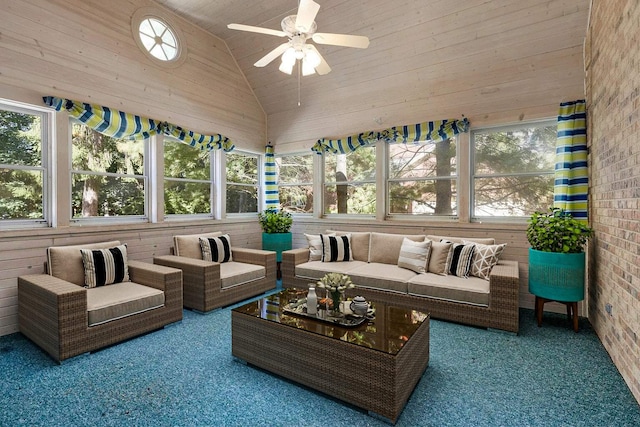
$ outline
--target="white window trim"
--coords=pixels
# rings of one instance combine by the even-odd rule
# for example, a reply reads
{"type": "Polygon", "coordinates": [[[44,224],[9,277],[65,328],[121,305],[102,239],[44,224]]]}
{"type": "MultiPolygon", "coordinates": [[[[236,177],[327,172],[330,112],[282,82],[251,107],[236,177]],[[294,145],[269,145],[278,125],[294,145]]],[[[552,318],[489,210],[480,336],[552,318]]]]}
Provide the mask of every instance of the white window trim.
{"type": "Polygon", "coordinates": [[[229,153],[225,153],[225,155],[220,163],[220,168],[225,171],[225,177],[223,185],[224,185],[223,197],[220,204],[224,205],[224,216],[230,218],[242,218],[255,217],[255,215],[265,209],[264,192],[264,155],[265,154],[246,150],[234,150],[229,153]],[[226,178],[226,165],[227,161],[226,154],[239,154],[257,158],[257,184],[249,184],[229,182],[226,178]],[[226,206],[227,202],[226,197],[227,190],[228,185],[233,185],[253,187],[257,188],[257,212],[230,213],[226,211],[226,206]]]}
{"type": "Polygon", "coordinates": [[[53,217],[55,202],[55,194],[54,190],[55,186],[55,159],[53,147],[54,135],[54,114],[51,109],[11,100],[0,98],[0,109],[14,112],[40,116],[41,120],[41,166],[35,167],[31,166],[11,165],[3,165],[10,169],[17,170],[22,170],[41,171],[43,174],[43,196],[42,200],[43,218],[39,219],[12,219],[0,220],[0,230],[35,228],[44,228],[54,226],[53,217]]]}

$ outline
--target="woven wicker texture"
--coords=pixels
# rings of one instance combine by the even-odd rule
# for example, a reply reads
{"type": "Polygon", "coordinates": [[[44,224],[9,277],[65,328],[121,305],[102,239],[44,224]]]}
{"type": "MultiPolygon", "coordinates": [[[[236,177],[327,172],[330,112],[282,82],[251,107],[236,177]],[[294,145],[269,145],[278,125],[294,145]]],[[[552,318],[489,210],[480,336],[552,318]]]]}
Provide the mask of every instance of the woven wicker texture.
{"type": "Polygon", "coordinates": [[[179,270],[135,261],[129,261],[130,281],[163,290],[165,294],[165,306],[94,326],[88,327],[86,289],[49,275],[43,274],[22,276],[18,278],[18,310],[20,331],[59,362],[73,356],[98,349],[159,328],[182,319],[182,275],[179,270]]]}
{"type": "Polygon", "coordinates": [[[266,271],[265,277],[227,288],[222,288],[220,273],[220,264],[203,260],[171,255],[155,257],[153,263],[179,269],[183,271],[184,307],[203,312],[226,306],[263,293],[276,287],[276,252],[232,247],[233,261],[264,266],[266,271]]]}
{"type": "MultiPolygon", "coordinates": [[[[232,354],[247,362],[281,376],[300,383],[377,414],[395,423],[417,383],[428,365],[429,359],[429,318],[427,317],[396,354],[371,348],[342,340],[340,332],[333,337],[308,331],[289,324],[265,319],[243,312],[241,307],[232,311],[232,354]]],[[[384,313],[394,308],[380,304],[377,308],[379,315],[373,322],[386,322],[384,313]]]]}
{"type": "MultiPolygon", "coordinates": [[[[492,270],[490,276],[490,293],[488,306],[480,306],[432,298],[371,289],[367,288],[365,283],[355,283],[356,288],[347,293],[352,296],[358,294],[368,299],[390,303],[399,306],[429,312],[432,318],[457,322],[482,327],[498,329],[517,333],[519,326],[519,274],[517,262],[501,260],[492,270]]],[[[308,287],[308,279],[298,278],[295,274],[296,265],[307,262],[309,258],[309,248],[301,248],[283,252],[282,273],[283,287],[294,287],[304,289],[308,287]]]]}

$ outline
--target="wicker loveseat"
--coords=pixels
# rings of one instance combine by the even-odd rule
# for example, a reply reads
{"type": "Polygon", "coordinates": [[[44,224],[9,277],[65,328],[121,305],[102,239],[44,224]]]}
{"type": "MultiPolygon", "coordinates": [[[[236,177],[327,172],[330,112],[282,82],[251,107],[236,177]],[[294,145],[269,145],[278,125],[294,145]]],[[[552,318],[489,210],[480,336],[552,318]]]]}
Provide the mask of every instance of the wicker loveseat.
{"type": "Polygon", "coordinates": [[[83,353],[92,351],[162,327],[182,319],[182,274],[180,270],[137,261],[127,261],[129,281],[88,289],[84,287],[86,274],[80,249],[105,249],[120,245],[119,241],[47,248],[48,274],[25,275],[18,278],[18,304],[19,330],[39,346],[58,362],[83,353]]]}
{"type": "Polygon", "coordinates": [[[174,236],[174,246],[172,255],[154,257],[154,263],[161,265],[182,269],[183,274],[184,300],[184,307],[202,312],[207,312],[263,293],[276,287],[276,252],[236,247],[230,247],[232,260],[228,262],[216,262],[203,260],[200,238],[220,237],[224,233],[218,232],[203,234],[174,236]]]}
{"type": "Polygon", "coordinates": [[[491,269],[487,280],[479,277],[459,277],[428,272],[418,273],[397,265],[404,238],[417,242],[427,239],[437,243],[443,239],[460,244],[464,240],[486,245],[494,245],[494,239],[464,239],[452,237],[415,235],[408,236],[371,232],[346,232],[327,230],[327,234],[343,235],[349,233],[353,260],[346,262],[323,262],[319,260],[310,260],[310,248],[301,248],[283,252],[282,265],[283,287],[307,288],[308,284],[317,281],[329,272],[337,272],[349,275],[356,286],[349,294],[358,294],[370,299],[430,312],[432,318],[452,321],[477,326],[504,330],[517,333],[519,325],[519,274],[517,262],[501,260],[491,269]]]}

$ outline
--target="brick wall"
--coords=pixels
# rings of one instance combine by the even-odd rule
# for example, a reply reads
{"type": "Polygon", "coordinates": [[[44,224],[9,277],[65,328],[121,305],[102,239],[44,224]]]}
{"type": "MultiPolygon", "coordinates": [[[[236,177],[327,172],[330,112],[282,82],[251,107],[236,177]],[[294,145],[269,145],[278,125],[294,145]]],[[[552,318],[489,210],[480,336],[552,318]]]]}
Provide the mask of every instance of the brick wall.
{"type": "Polygon", "coordinates": [[[640,0],[594,0],[586,43],[587,98],[590,165],[591,220],[596,233],[591,266],[589,317],[606,349],[636,398],[640,403],[640,262],[640,131],[640,0]]]}

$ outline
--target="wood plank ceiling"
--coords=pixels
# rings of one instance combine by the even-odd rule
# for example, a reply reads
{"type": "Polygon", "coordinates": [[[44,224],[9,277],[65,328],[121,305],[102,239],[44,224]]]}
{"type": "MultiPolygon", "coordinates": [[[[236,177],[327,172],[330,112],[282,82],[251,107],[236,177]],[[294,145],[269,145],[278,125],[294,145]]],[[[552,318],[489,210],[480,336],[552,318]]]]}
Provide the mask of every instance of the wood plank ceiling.
{"type": "Polygon", "coordinates": [[[155,0],[161,4],[224,40],[241,68],[268,117],[268,138],[277,144],[312,143],[314,139],[326,136],[337,136],[396,125],[431,120],[467,116],[475,124],[503,123],[549,116],[559,102],[584,97],[584,71],[582,51],[588,20],[589,0],[316,0],[321,6],[316,19],[319,32],[365,35],[372,41],[367,50],[320,45],[316,46],[332,68],[332,72],[324,76],[314,75],[302,78],[300,88],[301,106],[297,106],[298,82],[296,75],[289,76],[278,71],[278,58],[265,68],[256,68],[252,64],[284,40],[277,37],[226,29],[229,22],[279,29],[282,18],[297,12],[296,0],[243,1],[233,0],[155,0]]]}

